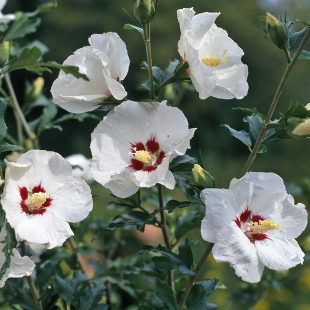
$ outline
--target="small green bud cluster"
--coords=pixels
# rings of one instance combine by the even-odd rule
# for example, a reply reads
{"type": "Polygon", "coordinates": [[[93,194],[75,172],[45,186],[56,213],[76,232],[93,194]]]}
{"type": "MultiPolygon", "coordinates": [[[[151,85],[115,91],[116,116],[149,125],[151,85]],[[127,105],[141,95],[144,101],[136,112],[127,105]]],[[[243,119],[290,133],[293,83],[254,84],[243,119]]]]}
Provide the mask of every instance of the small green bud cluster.
{"type": "Polygon", "coordinates": [[[134,14],[136,19],[139,23],[143,25],[149,23],[153,18],[156,12],[158,0],[136,0],[134,7],[134,14]]]}

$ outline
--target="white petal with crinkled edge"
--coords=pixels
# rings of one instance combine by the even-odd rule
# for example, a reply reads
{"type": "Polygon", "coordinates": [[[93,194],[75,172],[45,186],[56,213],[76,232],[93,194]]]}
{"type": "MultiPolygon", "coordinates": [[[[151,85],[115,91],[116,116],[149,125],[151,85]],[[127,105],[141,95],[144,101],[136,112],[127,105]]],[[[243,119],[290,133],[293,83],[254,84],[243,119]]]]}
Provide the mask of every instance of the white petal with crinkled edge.
{"type": "Polygon", "coordinates": [[[49,151],[39,150],[32,150],[20,156],[17,162],[19,164],[32,164],[32,176],[30,186],[30,190],[35,186],[41,184],[48,193],[50,195],[52,195],[67,182],[72,175],[72,167],[62,156],[57,153],[49,151]]]}
{"type": "MultiPolygon", "coordinates": [[[[21,257],[20,253],[15,249],[13,249],[13,256],[11,256],[11,260],[10,265],[3,277],[0,280],[0,288],[1,288],[5,285],[5,281],[9,278],[20,278],[26,276],[30,276],[34,269],[35,265],[28,256],[21,257]]],[[[5,255],[2,251],[5,245],[0,243],[0,269],[4,263],[5,259],[5,255]]]]}
{"type": "Polygon", "coordinates": [[[271,269],[276,270],[286,270],[295,266],[303,263],[305,254],[303,253],[298,244],[294,239],[283,239],[273,238],[272,240],[268,239],[263,240],[255,243],[258,254],[259,257],[265,266],[271,269]]]}
{"type": "Polygon", "coordinates": [[[217,232],[221,230],[225,226],[234,221],[238,209],[238,205],[235,200],[233,194],[227,189],[219,189],[207,188],[202,191],[200,197],[203,202],[206,206],[206,213],[205,217],[202,221],[201,230],[202,238],[207,241],[214,243],[216,238],[217,232]]]}
{"type": "Polygon", "coordinates": [[[45,213],[41,215],[28,215],[26,219],[18,223],[14,228],[16,233],[16,237],[18,241],[25,241],[43,244],[47,243],[47,248],[49,249],[60,246],[66,241],[69,237],[74,235],[68,223],[59,217],[54,215],[50,209],[52,207],[47,207],[45,213]]]}
{"type": "Polygon", "coordinates": [[[287,195],[283,180],[277,175],[273,173],[249,172],[240,179],[233,179],[230,184],[229,190],[233,192],[236,199],[240,207],[240,213],[244,211],[248,206],[254,214],[259,214],[268,207],[274,205],[276,201],[283,201],[287,195]]]}
{"type": "Polygon", "coordinates": [[[119,77],[119,80],[123,80],[126,76],[128,72],[130,62],[126,46],[124,42],[117,33],[110,32],[102,34],[95,34],[90,37],[89,40],[90,45],[95,49],[99,50],[102,54],[107,56],[109,59],[109,63],[106,68],[109,72],[109,76],[115,80],[119,77]]]}
{"type": "Polygon", "coordinates": [[[110,180],[104,185],[106,188],[110,189],[115,196],[122,198],[126,198],[134,194],[139,190],[139,186],[136,185],[132,180],[130,176],[130,173],[125,173],[124,171],[124,173],[117,175],[115,175],[111,176],[110,180]]]}
{"type": "Polygon", "coordinates": [[[86,218],[92,209],[93,205],[92,197],[90,188],[84,180],[75,177],[71,177],[64,185],[64,186],[57,190],[52,197],[52,202],[49,210],[55,215],[66,221],[75,223],[81,221],[86,218]]]}

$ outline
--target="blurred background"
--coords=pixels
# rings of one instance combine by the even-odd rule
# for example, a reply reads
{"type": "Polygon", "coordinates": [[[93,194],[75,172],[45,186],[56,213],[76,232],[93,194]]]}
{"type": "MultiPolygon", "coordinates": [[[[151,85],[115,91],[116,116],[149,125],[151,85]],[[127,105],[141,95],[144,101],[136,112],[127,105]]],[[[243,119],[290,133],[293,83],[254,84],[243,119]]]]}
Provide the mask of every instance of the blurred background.
{"type": "MultiPolygon", "coordinates": [[[[170,60],[178,58],[177,45],[180,34],[176,13],[177,9],[193,6],[196,12],[222,12],[215,23],[226,30],[230,37],[244,50],[243,62],[249,66],[249,93],[243,100],[222,100],[210,98],[202,102],[198,97],[198,93],[183,89],[175,93],[178,106],[188,118],[190,126],[198,128],[191,144],[190,155],[197,156],[200,148],[205,163],[210,171],[214,174],[217,187],[228,187],[231,179],[238,176],[249,154],[247,147],[231,136],[221,124],[227,124],[238,130],[247,129],[241,119],[249,114],[231,109],[238,106],[250,108],[256,107],[260,113],[266,114],[286,66],[286,59],[284,53],[264,38],[262,29],[263,25],[257,18],[268,11],[278,17],[286,15],[289,20],[301,19],[309,21],[310,5],[309,0],[247,0],[240,1],[220,0],[216,1],[188,0],[159,1],[158,11],[152,23],[152,41],[153,65],[166,69],[170,60]]],[[[30,35],[30,39],[39,40],[49,48],[49,52],[44,56],[44,60],[54,60],[61,63],[78,48],[88,45],[88,37],[94,33],[117,32],[126,43],[131,63],[124,85],[131,100],[142,100],[148,98],[148,93],[137,86],[147,79],[147,71],[140,69],[140,64],[146,59],[144,43],[137,31],[123,30],[123,25],[127,23],[137,24],[123,12],[123,8],[132,16],[133,0],[58,0],[58,7],[43,15],[41,26],[38,33],[30,35]]],[[[210,301],[218,304],[220,309],[248,309],[250,304],[256,310],[280,309],[309,310],[310,276],[310,263],[296,268],[289,274],[265,271],[264,281],[257,285],[249,285],[241,281],[227,264],[216,264],[211,257],[201,277],[217,277],[228,289],[218,290],[210,296],[210,301]],[[253,295],[256,299],[260,294],[262,298],[258,305],[253,305],[253,295]],[[274,282],[273,289],[266,289],[272,281],[274,282]]],[[[290,139],[268,144],[268,153],[258,156],[251,168],[252,171],[272,171],[281,176],[288,185],[310,177],[309,157],[310,151],[310,140],[296,140],[290,139]]],[[[97,124],[96,120],[89,119],[82,123],[71,121],[63,125],[64,131],[50,130],[43,133],[40,140],[41,148],[58,152],[64,157],[76,153],[81,153],[90,158],[90,135],[97,124]]],[[[288,109],[290,104],[298,102],[305,105],[310,101],[310,62],[300,61],[295,66],[286,84],[274,115],[275,118],[288,109]]],[[[95,199],[97,218],[111,216],[111,210],[104,212],[105,202],[109,200],[108,191],[103,191],[101,186],[94,184],[93,193],[99,197],[95,199]]],[[[37,76],[23,70],[12,74],[12,78],[19,100],[23,103],[23,92],[26,81],[33,81],[37,76]]],[[[18,10],[33,11],[42,1],[9,0],[3,12],[7,14],[18,10]]],[[[44,93],[49,97],[51,85],[58,75],[57,69],[52,74],[44,73],[44,93]]],[[[300,239],[305,249],[310,245],[305,232],[300,239]]],[[[194,247],[196,262],[204,249],[194,247]]],[[[199,230],[190,232],[193,239],[200,238],[199,230]]],[[[296,22],[293,26],[294,31],[303,29],[302,24],[296,22]]],[[[149,238],[158,242],[156,233],[151,231],[149,238]]],[[[65,111],[59,111],[59,115],[65,114],[65,111]]],[[[300,198],[302,202],[307,204],[306,200],[300,198]]],[[[310,51],[309,41],[307,47],[310,51]]]]}

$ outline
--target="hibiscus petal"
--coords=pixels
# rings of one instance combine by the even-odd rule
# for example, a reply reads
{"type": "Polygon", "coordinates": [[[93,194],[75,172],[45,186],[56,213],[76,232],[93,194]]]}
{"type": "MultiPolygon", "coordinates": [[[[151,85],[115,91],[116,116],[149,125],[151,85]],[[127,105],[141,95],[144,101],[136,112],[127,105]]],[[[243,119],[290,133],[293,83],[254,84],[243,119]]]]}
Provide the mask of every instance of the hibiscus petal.
{"type": "Polygon", "coordinates": [[[255,242],[255,246],[257,250],[259,257],[265,266],[271,269],[276,270],[286,270],[295,266],[298,264],[303,263],[303,259],[305,255],[300,248],[296,241],[293,239],[286,240],[284,239],[273,238],[272,240],[267,239],[260,241],[255,242]]]}

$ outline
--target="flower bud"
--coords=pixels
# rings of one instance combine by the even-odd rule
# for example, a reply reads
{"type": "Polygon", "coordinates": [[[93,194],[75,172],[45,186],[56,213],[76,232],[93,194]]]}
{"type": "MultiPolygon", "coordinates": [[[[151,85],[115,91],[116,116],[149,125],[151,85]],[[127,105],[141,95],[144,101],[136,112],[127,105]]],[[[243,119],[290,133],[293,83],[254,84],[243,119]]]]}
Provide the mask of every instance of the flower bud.
{"type": "Polygon", "coordinates": [[[305,118],[294,116],[295,117],[291,117],[287,120],[287,124],[285,129],[288,135],[289,135],[294,138],[303,138],[309,136],[310,136],[310,118],[305,118]]]}
{"type": "Polygon", "coordinates": [[[200,186],[204,188],[214,188],[215,186],[214,179],[212,175],[207,171],[203,169],[200,165],[196,164],[195,164],[193,169],[192,170],[195,182],[200,186]]]}
{"type": "Polygon", "coordinates": [[[289,38],[287,28],[285,24],[281,21],[280,21],[274,16],[268,12],[266,14],[266,30],[267,36],[271,42],[278,46],[278,47],[282,49],[286,49],[286,45],[288,41],[289,38]]]}
{"type": "Polygon", "coordinates": [[[134,7],[134,14],[137,21],[141,24],[146,24],[150,22],[153,18],[155,14],[156,10],[156,5],[154,4],[154,0],[136,0],[134,7]]]}
{"type": "Polygon", "coordinates": [[[5,65],[8,60],[9,57],[10,43],[9,41],[6,41],[0,44],[0,66],[1,68],[5,65]]]}
{"type": "Polygon", "coordinates": [[[44,85],[44,80],[42,77],[38,77],[33,83],[33,85],[32,85],[26,89],[25,98],[26,96],[26,102],[30,102],[28,103],[34,102],[37,100],[41,93],[44,85]]]}

